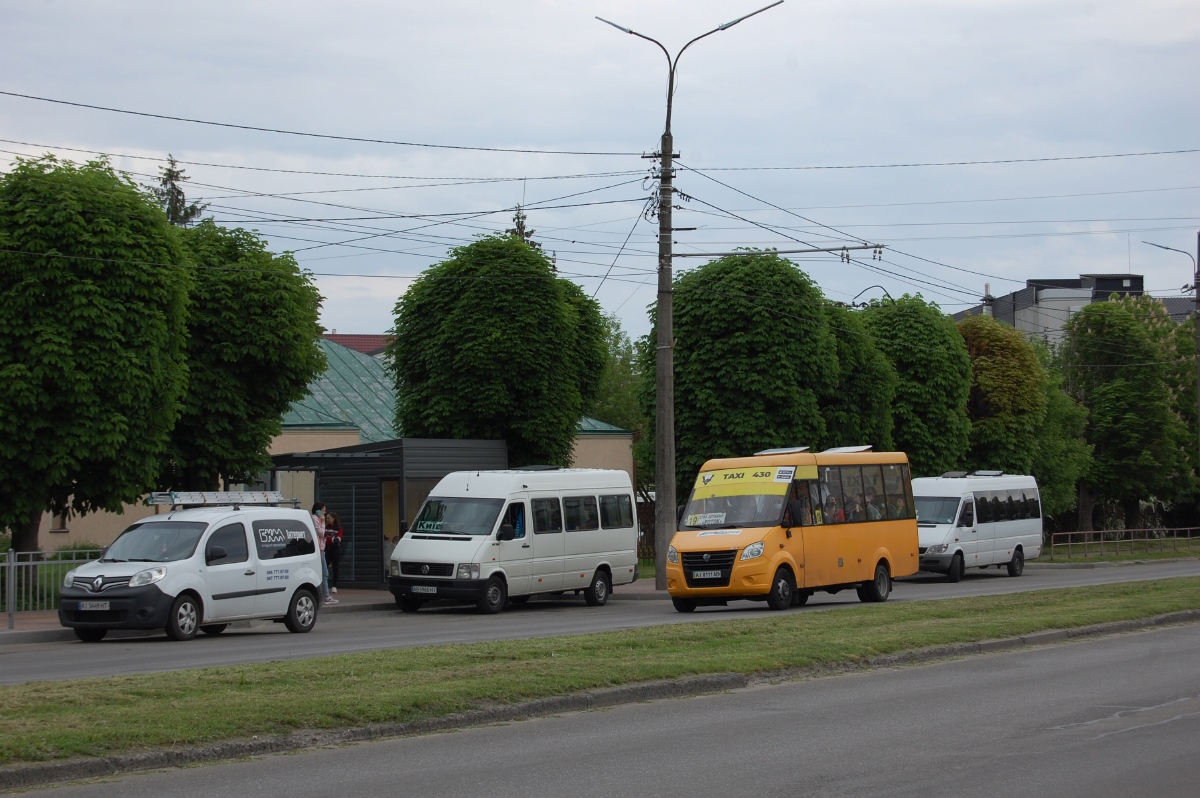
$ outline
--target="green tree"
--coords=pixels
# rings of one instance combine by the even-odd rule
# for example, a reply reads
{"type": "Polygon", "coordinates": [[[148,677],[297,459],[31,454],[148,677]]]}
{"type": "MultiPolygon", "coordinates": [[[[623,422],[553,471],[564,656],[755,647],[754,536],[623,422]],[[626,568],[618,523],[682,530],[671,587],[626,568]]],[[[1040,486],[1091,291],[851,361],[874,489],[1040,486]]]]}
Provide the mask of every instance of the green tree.
{"type": "Polygon", "coordinates": [[[179,184],[188,180],[186,173],[179,168],[174,158],[169,153],[167,166],[160,169],[160,178],[158,186],[150,186],[149,189],[166,214],[171,224],[186,227],[198,218],[208,206],[208,204],[188,203],[185,193],[179,184]]]}
{"type": "Polygon", "coordinates": [[[1049,349],[1043,344],[1033,344],[1047,377],[1042,387],[1045,398],[1046,414],[1035,436],[1038,443],[1031,467],[1030,473],[1037,478],[1044,515],[1057,516],[1075,508],[1077,501],[1077,483],[1091,466],[1092,446],[1085,441],[1087,410],[1064,392],[1062,371],[1055,363],[1049,349]]]}
{"type": "Polygon", "coordinates": [[[1079,484],[1079,529],[1092,530],[1095,503],[1101,498],[1122,504],[1127,526],[1138,526],[1140,501],[1153,498],[1170,500],[1191,492],[1190,465],[1182,451],[1186,429],[1173,411],[1164,373],[1166,354],[1151,336],[1142,318],[1118,302],[1093,303],[1074,315],[1066,326],[1063,355],[1068,391],[1089,410],[1087,440],[1094,447],[1092,465],[1079,484]]]}
{"type": "Polygon", "coordinates": [[[14,549],[35,549],[39,516],[43,511],[84,513],[100,509],[118,511],[123,503],[134,501],[153,486],[187,380],[185,358],[187,297],[190,280],[178,234],[151,198],[101,160],[78,166],[49,157],[21,161],[0,180],[0,526],[12,528],[14,549]]]}
{"type": "MultiPolygon", "coordinates": [[[[678,496],[685,498],[702,463],[712,457],[743,456],[768,447],[818,444],[826,435],[818,398],[828,389],[828,376],[837,372],[836,343],[825,320],[824,299],[817,285],[792,263],[771,252],[751,252],[717,259],[676,278],[674,289],[676,455],[678,496]]],[[[648,401],[653,395],[652,384],[646,394],[648,401]]],[[[653,418],[652,402],[647,418],[653,418]]],[[[646,434],[653,437],[652,423],[646,434]]]]}
{"type": "Polygon", "coordinates": [[[860,314],[842,306],[833,305],[826,308],[826,316],[837,346],[837,377],[833,387],[821,400],[821,411],[826,427],[826,434],[822,444],[823,448],[870,444],[878,451],[888,451],[894,449],[892,407],[898,384],[896,371],[868,333],[860,314]]]}
{"type": "Polygon", "coordinates": [[[269,444],[281,431],[282,416],[291,403],[308,395],[308,384],[325,370],[325,358],[318,344],[322,331],[318,320],[321,298],[309,275],[300,270],[291,254],[272,255],[261,238],[246,230],[221,228],[210,219],[182,232],[183,242],[193,258],[194,274],[189,315],[187,355],[192,376],[159,481],[161,487],[182,490],[215,490],[221,480],[243,483],[270,466],[269,444]]]}
{"type": "Polygon", "coordinates": [[[1038,434],[1042,429],[1047,410],[1046,375],[1033,345],[1016,329],[986,315],[970,316],[957,324],[965,343],[971,364],[972,378],[967,408],[971,424],[969,449],[964,464],[969,470],[996,469],[1019,474],[1030,474],[1038,446],[1038,434]]]}
{"type": "Polygon", "coordinates": [[[892,411],[895,426],[893,435],[897,448],[907,453],[915,476],[939,475],[960,465],[969,446],[970,422],[966,410],[971,382],[971,364],[965,345],[952,319],[919,296],[906,295],[898,300],[875,301],[862,312],[866,328],[895,369],[899,379],[892,411]]]}
{"type": "Polygon", "coordinates": [[[638,394],[642,379],[633,343],[624,331],[615,315],[605,314],[603,318],[605,349],[605,357],[596,399],[584,412],[599,420],[636,432],[644,426],[644,418],[641,411],[638,394]]]}
{"type": "Polygon", "coordinates": [[[506,440],[513,466],[541,463],[567,465],[584,404],[595,399],[603,358],[603,326],[598,306],[569,282],[555,277],[546,257],[513,236],[488,236],[452,251],[449,259],[427,270],[395,305],[395,338],[387,351],[397,386],[397,425],[405,435],[439,438],[477,438],[506,440]]]}

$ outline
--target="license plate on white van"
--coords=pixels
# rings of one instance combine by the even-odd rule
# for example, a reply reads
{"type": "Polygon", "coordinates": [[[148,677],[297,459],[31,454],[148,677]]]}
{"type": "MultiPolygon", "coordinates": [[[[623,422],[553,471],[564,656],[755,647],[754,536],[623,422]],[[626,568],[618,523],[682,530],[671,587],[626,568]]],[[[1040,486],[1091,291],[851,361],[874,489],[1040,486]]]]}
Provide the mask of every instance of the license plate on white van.
{"type": "Polygon", "coordinates": [[[77,604],[77,611],[105,611],[110,609],[110,601],[79,601],[77,604]]]}
{"type": "Polygon", "coordinates": [[[703,570],[699,571],[692,571],[692,579],[699,579],[720,578],[723,573],[719,570],[703,570]]]}
{"type": "Polygon", "coordinates": [[[410,587],[411,593],[437,594],[437,586],[427,586],[415,585],[410,587]]]}

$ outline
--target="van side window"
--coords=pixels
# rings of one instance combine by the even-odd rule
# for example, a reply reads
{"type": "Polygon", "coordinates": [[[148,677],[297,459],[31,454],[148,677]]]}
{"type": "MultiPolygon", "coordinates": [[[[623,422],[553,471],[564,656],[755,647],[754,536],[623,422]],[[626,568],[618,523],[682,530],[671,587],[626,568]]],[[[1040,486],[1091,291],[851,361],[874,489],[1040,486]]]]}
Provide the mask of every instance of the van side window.
{"type": "Polygon", "coordinates": [[[249,551],[244,526],[240,523],[235,523],[220,528],[211,535],[206,545],[205,553],[208,564],[220,564],[244,562],[249,559],[249,551]],[[226,556],[220,559],[208,560],[208,552],[218,546],[226,550],[226,556]]]}
{"type": "Polygon", "coordinates": [[[1025,495],[1022,491],[1013,490],[1010,494],[1010,501],[1014,502],[1015,513],[1014,517],[1020,519],[1028,519],[1028,506],[1025,495]]]}
{"type": "Polygon", "coordinates": [[[1027,496],[1028,512],[1028,518],[1040,518],[1041,516],[1038,496],[1035,494],[1027,496]]]}
{"type": "Polygon", "coordinates": [[[595,497],[591,496],[563,497],[564,514],[567,532],[595,530],[599,528],[599,519],[595,497]]]}
{"type": "Polygon", "coordinates": [[[977,517],[977,522],[982,523],[990,523],[994,520],[992,515],[990,503],[988,499],[988,494],[981,492],[977,492],[974,494],[977,517]]]}
{"type": "Polygon", "coordinates": [[[532,502],[534,521],[534,534],[562,533],[562,515],[558,498],[534,498],[532,502]]]}
{"type": "Polygon", "coordinates": [[[315,553],[316,549],[312,534],[302,521],[290,519],[253,521],[253,532],[259,559],[266,560],[298,556],[315,553]]]}
{"type": "Polygon", "coordinates": [[[963,505],[957,527],[970,527],[974,525],[974,506],[972,501],[968,500],[963,505]]]}
{"type": "Polygon", "coordinates": [[[600,497],[600,521],[603,528],[608,529],[631,528],[633,523],[632,498],[628,495],[609,495],[600,497]]]}
{"type": "Polygon", "coordinates": [[[513,529],[513,539],[523,539],[526,534],[525,511],[525,503],[519,501],[510,503],[501,522],[502,524],[506,523],[511,525],[513,529]]]}

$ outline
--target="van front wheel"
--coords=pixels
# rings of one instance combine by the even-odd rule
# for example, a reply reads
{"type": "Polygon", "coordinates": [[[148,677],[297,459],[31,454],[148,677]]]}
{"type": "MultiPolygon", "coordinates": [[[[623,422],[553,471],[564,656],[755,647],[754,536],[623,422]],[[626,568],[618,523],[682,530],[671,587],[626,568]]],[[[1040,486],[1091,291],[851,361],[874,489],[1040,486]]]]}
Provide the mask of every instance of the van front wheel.
{"type": "Polygon", "coordinates": [[[301,589],[296,591],[289,606],[288,614],[284,618],[285,625],[290,632],[297,633],[306,633],[314,627],[316,620],[317,607],[315,594],[306,589],[301,589]]]}
{"type": "Polygon", "coordinates": [[[947,580],[952,583],[960,582],[963,576],[965,568],[965,563],[961,553],[957,553],[953,556],[950,568],[947,574],[947,580]]]}
{"type": "Polygon", "coordinates": [[[792,605],[795,589],[794,578],[789,570],[781,567],[776,572],[773,579],[771,589],[767,597],[767,604],[771,610],[779,611],[786,609],[792,605]]]}
{"type": "Polygon", "coordinates": [[[609,597],[610,591],[610,586],[607,572],[603,570],[597,570],[589,586],[584,592],[585,601],[588,606],[601,606],[605,605],[609,597]]]}
{"type": "Polygon", "coordinates": [[[477,609],[484,614],[495,614],[500,612],[507,602],[507,591],[504,581],[497,576],[491,576],[486,584],[484,593],[477,603],[477,609]]]}
{"type": "Polygon", "coordinates": [[[78,639],[84,642],[99,642],[106,636],[108,629],[85,628],[75,627],[74,632],[78,639]]]}
{"type": "Polygon", "coordinates": [[[176,641],[185,641],[194,638],[199,630],[199,625],[201,614],[199,603],[194,597],[188,594],[182,594],[173,603],[165,630],[169,638],[176,641]]]}

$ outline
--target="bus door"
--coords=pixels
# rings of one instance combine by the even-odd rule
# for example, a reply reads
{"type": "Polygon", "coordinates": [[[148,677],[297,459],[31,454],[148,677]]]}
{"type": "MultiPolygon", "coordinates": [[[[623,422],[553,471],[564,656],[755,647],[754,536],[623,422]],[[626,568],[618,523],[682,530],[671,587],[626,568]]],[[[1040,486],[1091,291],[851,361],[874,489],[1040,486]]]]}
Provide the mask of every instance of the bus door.
{"type": "Polygon", "coordinates": [[[827,503],[817,481],[797,481],[797,495],[807,494],[812,509],[812,524],[803,526],[803,588],[813,588],[842,582],[839,574],[838,561],[841,529],[835,522],[837,517],[832,511],[833,503],[827,503]]]}

